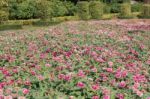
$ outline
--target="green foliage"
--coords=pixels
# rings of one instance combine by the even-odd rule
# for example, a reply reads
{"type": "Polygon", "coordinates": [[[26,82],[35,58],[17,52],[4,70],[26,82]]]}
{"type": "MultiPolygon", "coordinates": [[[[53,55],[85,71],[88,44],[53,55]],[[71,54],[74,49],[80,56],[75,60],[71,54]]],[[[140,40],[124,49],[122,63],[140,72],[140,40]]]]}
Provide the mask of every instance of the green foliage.
{"type": "Polygon", "coordinates": [[[150,4],[144,4],[142,8],[142,10],[141,17],[144,18],[150,18],[150,4]]]}
{"type": "Polygon", "coordinates": [[[4,11],[0,11],[0,24],[4,21],[8,20],[8,13],[4,11]]]}
{"type": "Polygon", "coordinates": [[[66,1],[63,3],[67,10],[66,16],[67,15],[76,15],[77,11],[77,6],[72,3],[73,2],[66,1]]]}
{"type": "Polygon", "coordinates": [[[8,4],[6,0],[1,0],[0,5],[0,24],[4,21],[8,20],[9,12],[8,14],[7,8],[8,4]]]}
{"type": "Polygon", "coordinates": [[[35,2],[37,1],[34,0],[30,0],[23,2],[19,4],[18,8],[18,12],[17,10],[18,14],[17,15],[19,19],[30,19],[34,17],[35,17],[37,11],[35,2]]]}
{"type": "Polygon", "coordinates": [[[80,18],[81,19],[86,20],[90,18],[89,7],[89,2],[85,1],[82,1],[78,2],[77,6],[78,4],[78,15],[80,18]]]}
{"type": "Polygon", "coordinates": [[[131,12],[140,12],[142,8],[142,5],[144,4],[140,3],[134,3],[136,4],[132,4],[131,7],[131,12]]]}
{"type": "MultiPolygon", "coordinates": [[[[64,4],[62,1],[59,1],[59,0],[52,0],[51,8],[52,7],[52,14],[54,17],[63,16],[70,12],[68,12],[68,9],[66,8],[66,6],[71,6],[66,4],[66,6],[64,4]]],[[[72,5],[71,5],[72,6],[72,5]]]]}
{"type": "Polygon", "coordinates": [[[7,30],[22,29],[23,28],[22,25],[0,25],[0,31],[7,30]]]}
{"type": "Polygon", "coordinates": [[[121,11],[119,16],[120,18],[123,17],[128,18],[126,17],[131,17],[131,5],[128,3],[124,3],[122,4],[121,5],[121,11]]]}
{"type": "Polygon", "coordinates": [[[49,1],[45,0],[39,0],[35,3],[37,4],[37,10],[38,10],[37,14],[38,12],[37,16],[41,19],[43,20],[50,19],[52,18],[52,14],[51,3],[49,1]]]}
{"type": "Polygon", "coordinates": [[[107,14],[111,12],[111,8],[110,5],[106,4],[104,4],[103,11],[106,15],[107,14]]]}
{"type": "Polygon", "coordinates": [[[119,13],[120,11],[120,4],[116,3],[111,3],[113,4],[109,4],[109,5],[111,8],[110,12],[113,13],[119,13]]]}
{"type": "Polygon", "coordinates": [[[61,22],[57,22],[47,21],[40,20],[40,21],[33,22],[33,25],[36,26],[46,26],[55,25],[61,22]]]}
{"type": "Polygon", "coordinates": [[[101,2],[97,1],[91,1],[90,4],[89,8],[91,16],[93,19],[100,19],[102,17],[103,13],[103,4],[101,2]]]}

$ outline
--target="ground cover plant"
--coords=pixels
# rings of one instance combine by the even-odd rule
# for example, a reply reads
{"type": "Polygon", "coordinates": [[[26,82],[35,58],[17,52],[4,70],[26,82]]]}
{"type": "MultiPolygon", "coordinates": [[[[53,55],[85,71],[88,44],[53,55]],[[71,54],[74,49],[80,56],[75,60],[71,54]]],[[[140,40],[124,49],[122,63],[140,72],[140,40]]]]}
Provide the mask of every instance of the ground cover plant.
{"type": "Polygon", "coordinates": [[[37,29],[28,30],[2,31],[0,33],[0,99],[6,98],[10,99],[19,97],[19,99],[88,99],[150,99],[150,31],[150,27],[149,20],[108,20],[106,21],[103,20],[99,21],[77,21],[65,22],[58,25],[37,29]]]}

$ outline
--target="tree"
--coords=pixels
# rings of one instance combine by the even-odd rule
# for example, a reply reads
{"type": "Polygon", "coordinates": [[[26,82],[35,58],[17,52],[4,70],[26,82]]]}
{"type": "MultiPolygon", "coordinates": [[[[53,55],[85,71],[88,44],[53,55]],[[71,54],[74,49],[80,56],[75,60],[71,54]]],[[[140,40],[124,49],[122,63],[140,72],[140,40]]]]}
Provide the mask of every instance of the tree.
{"type": "Polygon", "coordinates": [[[8,6],[8,2],[5,0],[1,0],[0,5],[0,23],[2,23],[4,21],[8,20],[9,13],[8,12],[8,8],[7,10],[8,6]]]}
{"type": "Polygon", "coordinates": [[[140,16],[146,18],[150,18],[150,0],[144,0],[144,4],[142,8],[142,12],[140,16]]]}
{"type": "Polygon", "coordinates": [[[46,0],[39,0],[36,2],[37,6],[38,15],[37,16],[43,20],[50,19],[52,18],[52,11],[50,2],[46,0]]]}

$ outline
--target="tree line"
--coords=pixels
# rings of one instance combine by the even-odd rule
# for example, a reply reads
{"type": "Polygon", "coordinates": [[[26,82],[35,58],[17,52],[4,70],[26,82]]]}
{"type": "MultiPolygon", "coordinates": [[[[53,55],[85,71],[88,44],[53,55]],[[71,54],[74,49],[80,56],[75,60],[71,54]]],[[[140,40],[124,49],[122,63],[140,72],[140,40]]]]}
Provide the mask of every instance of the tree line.
{"type": "MultiPolygon", "coordinates": [[[[85,1],[89,1],[87,2],[94,1],[101,1],[101,2],[113,5],[113,3],[119,3],[130,2],[130,0],[1,0],[0,5],[0,17],[1,21],[9,19],[31,19],[38,18],[45,19],[53,17],[62,16],[69,16],[76,15],[79,8],[78,6],[78,2],[85,1]]],[[[145,2],[145,4],[146,4],[150,3],[150,0],[135,0],[138,1],[145,2]]],[[[120,8],[116,8],[115,10],[118,9],[120,8]]]]}

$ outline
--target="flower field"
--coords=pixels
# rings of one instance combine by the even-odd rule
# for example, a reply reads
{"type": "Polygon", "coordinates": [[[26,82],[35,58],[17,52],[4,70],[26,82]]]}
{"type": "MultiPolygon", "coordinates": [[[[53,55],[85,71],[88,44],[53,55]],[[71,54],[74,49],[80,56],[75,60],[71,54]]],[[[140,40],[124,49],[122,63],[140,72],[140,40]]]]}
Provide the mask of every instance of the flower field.
{"type": "Polygon", "coordinates": [[[0,32],[0,99],[14,99],[19,97],[19,99],[88,99],[150,99],[150,25],[148,21],[140,20],[136,21],[132,20],[112,20],[106,21],[103,20],[99,21],[79,21],[65,22],[58,25],[39,29],[31,30],[26,30],[6,31],[0,32]]]}

